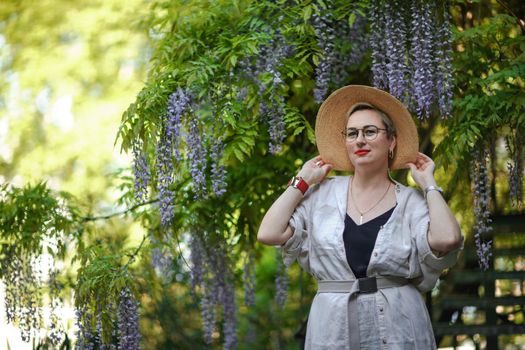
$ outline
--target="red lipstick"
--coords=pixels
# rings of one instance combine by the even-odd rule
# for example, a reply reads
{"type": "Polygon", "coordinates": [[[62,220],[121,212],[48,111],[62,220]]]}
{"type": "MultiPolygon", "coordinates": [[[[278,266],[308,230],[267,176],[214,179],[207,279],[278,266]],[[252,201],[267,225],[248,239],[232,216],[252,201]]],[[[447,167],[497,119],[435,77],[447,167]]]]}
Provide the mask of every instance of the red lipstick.
{"type": "Polygon", "coordinates": [[[359,155],[365,155],[369,153],[370,151],[368,150],[360,149],[354,152],[356,153],[354,154],[359,155]]]}

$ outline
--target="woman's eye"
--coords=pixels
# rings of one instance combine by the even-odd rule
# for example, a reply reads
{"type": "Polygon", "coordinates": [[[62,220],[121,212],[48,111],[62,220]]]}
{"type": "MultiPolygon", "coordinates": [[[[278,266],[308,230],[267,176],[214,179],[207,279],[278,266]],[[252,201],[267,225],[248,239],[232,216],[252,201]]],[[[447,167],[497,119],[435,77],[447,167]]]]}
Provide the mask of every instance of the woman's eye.
{"type": "Polygon", "coordinates": [[[365,135],[368,136],[372,136],[376,134],[376,131],[374,130],[365,130],[365,135]]]}
{"type": "Polygon", "coordinates": [[[357,131],[348,131],[347,134],[348,137],[352,138],[356,138],[357,136],[357,131]]]}

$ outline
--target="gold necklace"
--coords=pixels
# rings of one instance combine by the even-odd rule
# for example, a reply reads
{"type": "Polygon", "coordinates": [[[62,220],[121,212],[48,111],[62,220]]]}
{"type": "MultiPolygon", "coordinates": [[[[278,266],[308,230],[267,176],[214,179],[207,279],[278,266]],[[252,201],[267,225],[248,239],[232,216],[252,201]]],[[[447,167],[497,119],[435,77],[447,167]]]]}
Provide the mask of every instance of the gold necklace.
{"type": "Polygon", "coordinates": [[[354,205],[357,211],[359,212],[360,216],[359,224],[361,225],[363,221],[363,215],[367,213],[376,207],[384,198],[388,192],[389,189],[392,183],[389,180],[389,184],[385,192],[382,196],[372,207],[367,210],[363,212],[361,212],[357,206],[357,203],[353,196],[353,189],[352,191],[353,185],[353,179],[352,177],[352,182],[350,187],[350,191],[351,197],[354,203],[354,205]]]}

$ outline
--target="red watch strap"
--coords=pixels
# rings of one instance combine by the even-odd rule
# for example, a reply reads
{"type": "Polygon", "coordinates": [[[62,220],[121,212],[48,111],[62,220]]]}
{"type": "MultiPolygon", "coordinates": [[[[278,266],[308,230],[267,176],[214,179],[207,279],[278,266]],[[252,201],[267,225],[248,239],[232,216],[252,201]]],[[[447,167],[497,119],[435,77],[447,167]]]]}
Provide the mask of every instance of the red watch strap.
{"type": "Polygon", "coordinates": [[[288,185],[300,190],[304,196],[309,187],[308,183],[301,177],[295,176],[290,180],[290,181],[288,185]]]}

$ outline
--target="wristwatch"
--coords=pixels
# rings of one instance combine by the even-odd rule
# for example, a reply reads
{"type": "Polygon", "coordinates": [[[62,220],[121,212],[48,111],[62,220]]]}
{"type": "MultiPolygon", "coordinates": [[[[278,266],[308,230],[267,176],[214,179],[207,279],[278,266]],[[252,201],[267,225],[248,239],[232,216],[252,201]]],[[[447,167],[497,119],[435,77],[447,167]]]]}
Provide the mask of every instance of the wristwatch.
{"type": "Polygon", "coordinates": [[[426,188],[425,189],[425,199],[427,196],[428,192],[435,190],[436,191],[441,192],[439,193],[443,194],[443,189],[440,187],[431,185],[426,188]]]}
{"type": "Polygon", "coordinates": [[[309,187],[308,183],[301,177],[297,176],[295,176],[289,181],[288,185],[301,191],[304,196],[305,193],[309,187]]]}

